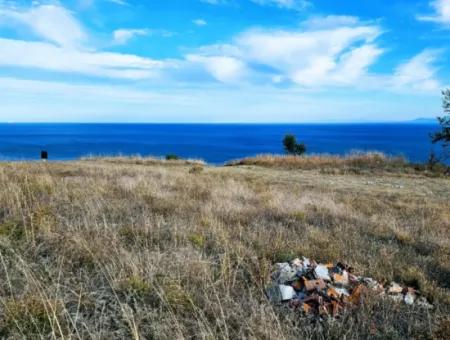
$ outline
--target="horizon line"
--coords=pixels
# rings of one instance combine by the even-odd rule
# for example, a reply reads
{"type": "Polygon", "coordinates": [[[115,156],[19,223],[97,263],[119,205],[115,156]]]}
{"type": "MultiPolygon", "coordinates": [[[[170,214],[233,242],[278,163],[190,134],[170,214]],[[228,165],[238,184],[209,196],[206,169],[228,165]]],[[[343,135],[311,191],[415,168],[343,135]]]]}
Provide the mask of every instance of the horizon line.
{"type": "Polygon", "coordinates": [[[317,121],[295,122],[274,122],[236,121],[221,121],[217,122],[201,121],[189,121],[191,122],[173,121],[169,122],[163,121],[160,122],[156,121],[94,121],[91,122],[87,121],[70,121],[66,122],[62,121],[26,121],[22,122],[6,121],[0,121],[0,124],[75,124],[95,125],[106,124],[122,124],[137,125],[141,124],[182,125],[191,125],[195,124],[204,125],[283,125],[288,124],[292,125],[315,124],[403,124],[407,123],[424,124],[438,124],[437,119],[430,118],[420,119],[392,121],[317,121]]]}

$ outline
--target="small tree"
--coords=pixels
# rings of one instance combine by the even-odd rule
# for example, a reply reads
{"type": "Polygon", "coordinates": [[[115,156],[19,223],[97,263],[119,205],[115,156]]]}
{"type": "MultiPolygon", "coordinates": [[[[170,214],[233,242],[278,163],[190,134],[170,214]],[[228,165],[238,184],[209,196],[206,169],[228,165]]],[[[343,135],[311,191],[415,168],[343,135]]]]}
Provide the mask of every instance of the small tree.
{"type": "Polygon", "coordinates": [[[438,132],[432,135],[432,143],[442,143],[443,149],[447,148],[450,144],[450,89],[447,89],[441,92],[443,96],[442,98],[444,114],[443,116],[437,118],[441,127],[441,131],[438,132]]]}
{"type": "Polygon", "coordinates": [[[293,155],[301,155],[305,153],[306,151],[306,147],[304,143],[297,143],[296,137],[292,134],[288,134],[284,136],[283,142],[284,148],[287,153],[293,155]]]}

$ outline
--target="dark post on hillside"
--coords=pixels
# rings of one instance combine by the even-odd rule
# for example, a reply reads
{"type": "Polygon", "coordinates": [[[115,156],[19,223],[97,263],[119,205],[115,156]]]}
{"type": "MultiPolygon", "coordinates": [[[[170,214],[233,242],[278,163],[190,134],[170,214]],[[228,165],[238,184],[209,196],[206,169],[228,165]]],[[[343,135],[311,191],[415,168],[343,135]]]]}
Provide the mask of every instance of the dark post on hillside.
{"type": "Polygon", "coordinates": [[[46,150],[42,150],[41,153],[41,160],[48,160],[48,152],[46,150]]]}

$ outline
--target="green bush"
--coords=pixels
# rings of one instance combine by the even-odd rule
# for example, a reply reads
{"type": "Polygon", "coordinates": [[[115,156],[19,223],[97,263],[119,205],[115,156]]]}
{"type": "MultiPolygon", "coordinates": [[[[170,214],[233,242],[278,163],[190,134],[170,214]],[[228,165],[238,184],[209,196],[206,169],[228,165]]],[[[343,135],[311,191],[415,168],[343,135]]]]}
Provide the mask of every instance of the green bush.
{"type": "Polygon", "coordinates": [[[175,154],[167,154],[165,157],[166,160],[179,160],[180,158],[175,154]]]}

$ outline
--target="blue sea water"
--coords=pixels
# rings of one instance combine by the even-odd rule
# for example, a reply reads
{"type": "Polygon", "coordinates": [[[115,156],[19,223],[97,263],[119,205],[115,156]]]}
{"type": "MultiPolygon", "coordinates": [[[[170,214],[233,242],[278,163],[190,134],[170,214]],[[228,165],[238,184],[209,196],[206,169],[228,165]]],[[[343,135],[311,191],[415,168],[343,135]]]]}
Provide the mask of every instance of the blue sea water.
{"type": "Polygon", "coordinates": [[[171,153],[188,158],[198,158],[214,164],[220,164],[230,160],[265,153],[283,153],[281,141],[284,135],[288,133],[295,134],[299,140],[305,142],[309,153],[345,154],[355,150],[368,151],[381,151],[391,155],[402,155],[415,162],[425,161],[433,147],[430,142],[429,134],[437,130],[439,126],[431,124],[400,123],[396,124],[242,124],[6,124],[0,124],[0,160],[31,160],[40,158],[40,150],[48,150],[50,160],[69,160],[88,155],[146,155],[161,156],[171,153]]]}

